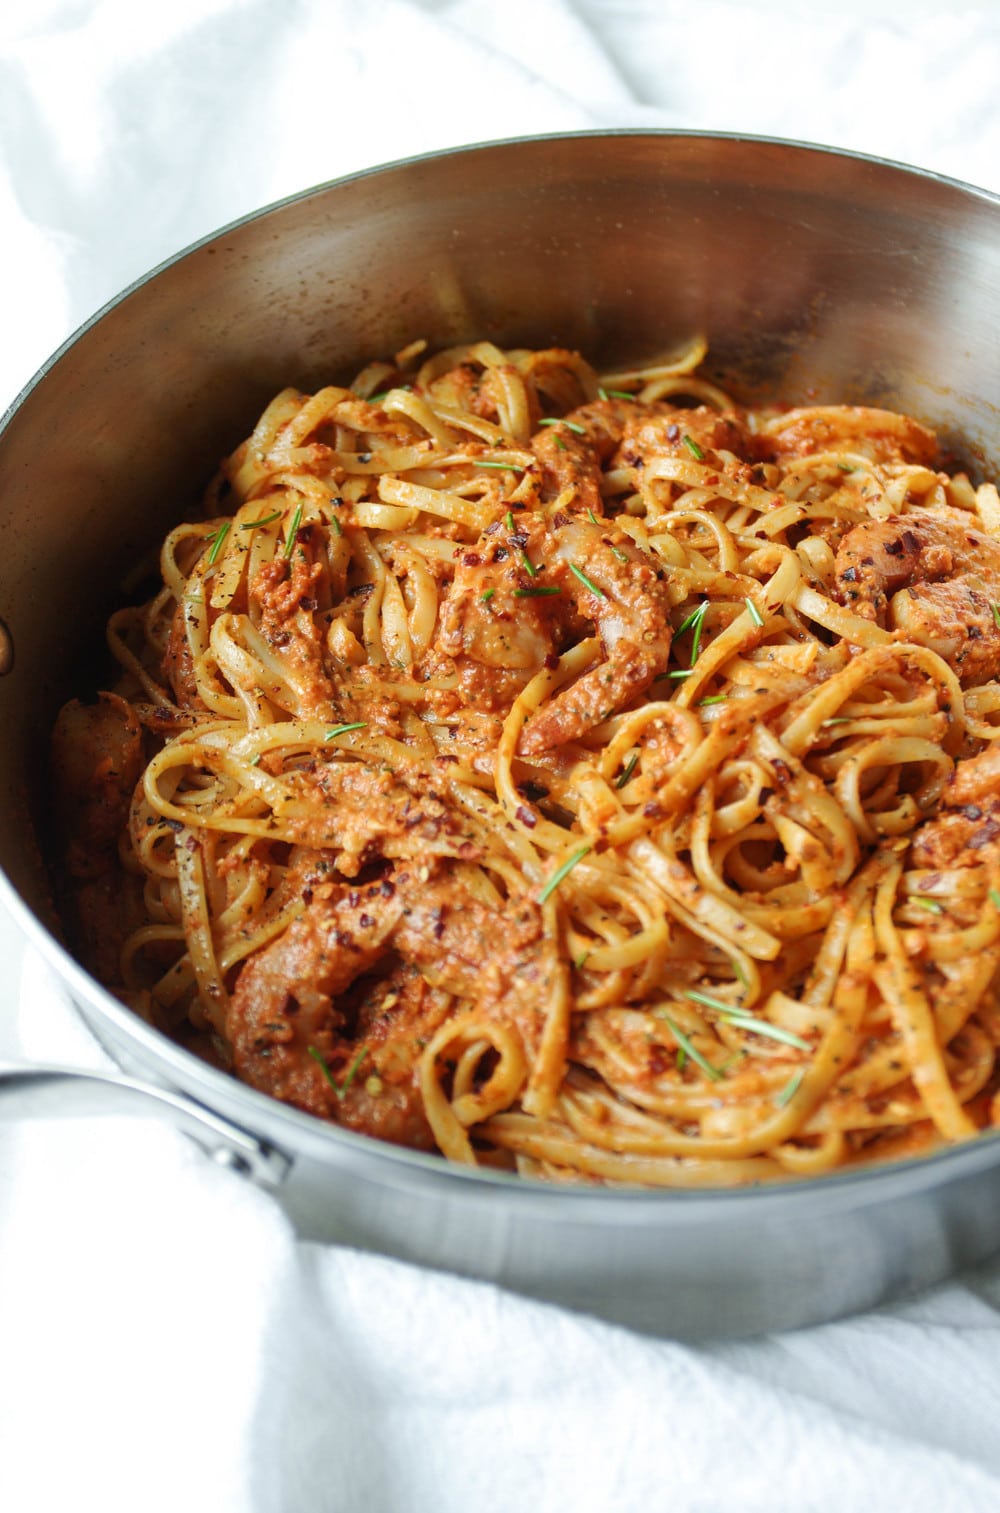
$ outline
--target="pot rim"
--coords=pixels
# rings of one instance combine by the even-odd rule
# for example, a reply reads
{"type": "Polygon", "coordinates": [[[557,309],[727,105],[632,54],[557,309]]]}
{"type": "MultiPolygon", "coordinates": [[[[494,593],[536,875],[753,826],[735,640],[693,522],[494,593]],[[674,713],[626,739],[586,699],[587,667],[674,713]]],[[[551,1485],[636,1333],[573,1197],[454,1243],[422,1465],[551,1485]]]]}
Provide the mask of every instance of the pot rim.
{"type": "Polygon", "coordinates": [[[718,131],[694,131],[684,128],[622,127],[530,134],[490,139],[410,155],[354,171],[289,194],[238,216],[187,244],[145,271],[108,299],[71,332],[18,391],[0,415],[0,438],[21,405],[73,345],[115,308],[183,259],[249,224],[295,204],[337,188],[377,176],[433,162],[494,150],[577,140],[639,139],[728,142],[737,145],[757,145],[844,159],[894,171],[908,177],[934,182],[1000,205],[1000,194],[959,178],[894,159],[802,139],[750,133],[718,131]]]}

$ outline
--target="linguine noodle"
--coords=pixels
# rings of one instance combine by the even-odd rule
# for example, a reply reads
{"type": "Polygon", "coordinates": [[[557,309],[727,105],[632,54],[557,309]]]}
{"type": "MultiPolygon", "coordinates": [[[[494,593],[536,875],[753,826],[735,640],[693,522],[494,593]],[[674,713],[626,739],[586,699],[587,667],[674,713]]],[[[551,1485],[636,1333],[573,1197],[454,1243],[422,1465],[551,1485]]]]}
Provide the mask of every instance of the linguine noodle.
{"type": "Polygon", "coordinates": [[[904,415],[846,406],[746,411],[696,373],[706,347],[700,339],[670,360],[601,377],[572,351],[502,351],[486,340],[428,356],[419,342],[342,387],[279,394],[209,487],[204,518],[177,525],[161,546],[160,585],[146,604],[114,613],[107,635],[121,674],[114,691],[62,711],[53,740],[71,928],[89,966],[152,1023],[267,1093],[376,1137],[539,1178],[684,1187],[748,1184],[925,1152],[997,1123],[1000,931],[1000,503],[995,488],[942,468],[934,435],[904,415]]]}

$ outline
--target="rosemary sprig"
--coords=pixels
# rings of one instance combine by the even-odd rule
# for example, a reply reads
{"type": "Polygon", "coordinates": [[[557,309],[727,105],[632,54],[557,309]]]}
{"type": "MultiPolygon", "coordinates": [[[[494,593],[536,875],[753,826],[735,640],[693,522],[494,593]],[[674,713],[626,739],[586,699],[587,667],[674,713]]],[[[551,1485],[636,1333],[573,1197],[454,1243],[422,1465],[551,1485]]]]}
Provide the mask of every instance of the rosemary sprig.
{"type": "Polygon", "coordinates": [[[321,1054],[314,1046],[310,1045],[307,1048],[308,1053],[320,1066],[326,1079],[334,1091],[338,1099],[342,1101],[355,1077],[360,1066],[368,1053],[368,1046],[362,1047],[348,1069],[342,1083],[338,1083],[334,1077],[330,1068],[321,1054]]]}
{"type": "Polygon", "coordinates": [[[290,558],[294,549],[303,511],[302,503],[300,502],[293,513],[292,520],[286,539],[283,556],[286,560],[290,558]]]}
{"type": "Polygon", "coordinates": [[[782,1109],[792,1100],[802,1083],[804,1072],[801,1068],[796,1071],[774,1099],[775,1105],[782,1109]]]}
{"type": "Polygon", "coordinates": [[[527,587],[520,587],[513,590],[513,597],[538,597],[558,595],[561,591],[557,585],[531,585],[527,587]]]}
{"type": "Polygon", "coordinates": [[[727,1014],[740,1011],[729,1003],[699,990],[688,989],[684,991],[684,996],[691,1001],[700,1005],[706,1006],[727,1014]]]}
{"type": "Polygon", "coordinates": [[[273,523],[281,518],[282,511],[276,511],[268,515],[252,521],[242,523],[239,529],[246,530],[251,530],[255,528],[273,523]]]}
{"type": "Polygon", "coordinates": [[[593,848],[588,844],[579,848],[562,863],[537,896],[537,903],[544,903],[569,873],[593,848]]]}
{"type": "Polygon", "coordinates": [[[573,563],[569,563],[570,570],[584,586],[598,597],[604,599],[608,598],[606,593],[597,585],[578,567],[573,563]]]}
{"type": "Polygon", "coordinates": [[[690,629],[693,633],[690,657],[690,667],[696,662],[700,647],[700,642],[705,616],[709,607],[709,602],[706,598],[685,619],[678,628],[676,635],[681,635],[690,629]]]}
{"type": "Polygon", "coordinates": [[[330,741],[339,736],[354,730],[365,728],[367,723],[358,721],[339,725],[332,728],[326,732],[324,737],[325,741],[330,741]]]}
{"type": "Polygon", "coordinates": [[[630,780],[637,764],[639,760],[639,754],[637,750],[631,756],[616,782],[616,789],[620,790],[624,788],[630,780]]]}
{"type": "Polygon", "coordinates": [[[811,1050],[810,1044],[797,1035],[767,1021],[757,1019],[747,1011],[729,1008],[725,1012],[725,1019],[735,1027],[749,1033],[756,1034],[764,1038],[768,1038],[807,1052],[811,1050]]]}
{"type": "Polygon", "coordinates": [[[231,528],[231,521],[224,521],[210,539],[213,543],[207,561],[209,567],[214,565],[220,553],[231,528]]]}
{"type": "Polygon", "coordinates": [[[584,426],[576,422],[574,422],[562,417],[550,417],[548,418],[542,418],[539,422],[540,425],[545,426],[565,425],[570,430],[582,436],[587,434],[584,426]]]}
{"type": "Polygon", "coordinates": [[[681,1050],[684,1055],[698,1065],[708,1078],[713,1081],[721,1080],[722,1073],[715,1067],[702,1055],[688,1038],[665,1012],[658,1010],[653,1012],[667,1025],[681,1050]]]}

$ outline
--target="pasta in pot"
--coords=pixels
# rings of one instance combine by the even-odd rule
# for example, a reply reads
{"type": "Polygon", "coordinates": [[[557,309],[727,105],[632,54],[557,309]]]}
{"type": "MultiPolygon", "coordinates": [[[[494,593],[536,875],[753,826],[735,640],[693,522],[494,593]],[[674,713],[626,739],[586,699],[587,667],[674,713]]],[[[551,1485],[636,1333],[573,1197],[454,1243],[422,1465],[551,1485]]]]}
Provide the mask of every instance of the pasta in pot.
{"type": "Polygon", "coordinates": [[[543,1179],[692,1187],[756,1183],[928,1151],[997,1123],[1000,1025],[1000,500],[993,485],[941,470],[934,434],[904,415],[850,406],[744,410],[696,373],[706,348],[699,339],[670,361],[602,377],[568,350],[502,351],[486,340],[428,356],[420,341],[343,387],[279,394],[209,488],[204,518],[179,524],[162,544],[160,588],[146,604],[116,612],[107,633],[121,675],[114,690],[62,710],[52,739],[59,829],[70,929],[88,966],[150,1021],[262,1091],[373,1137],[543,1179]]]}

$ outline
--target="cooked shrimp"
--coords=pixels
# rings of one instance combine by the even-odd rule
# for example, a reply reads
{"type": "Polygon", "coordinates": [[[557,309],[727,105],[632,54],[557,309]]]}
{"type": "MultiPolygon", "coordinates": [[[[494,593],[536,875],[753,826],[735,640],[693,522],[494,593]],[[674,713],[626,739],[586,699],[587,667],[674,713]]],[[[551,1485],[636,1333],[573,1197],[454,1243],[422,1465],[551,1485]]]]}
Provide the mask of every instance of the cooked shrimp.
{"type": "Polygon", "coordinates": [[[671,641],[668,600],[660,569],[622,531],[575,520],[553,527],[545,581],[570,598],[579,614],[596,625],[606,658],[550,700],[532,720],[520,737],[520,751],[526,755],[537,754],[578,738],[643,692],[667,666],[671,641]]]}
{"type": "Polygon", "coordinates": [[[119,958],[123,940],[142,916],[139,885],[128,873],[123,879],[118,863],[118,840],[127,820],[130,802],[142,768],[142,731],[128,704],[114,693],[101,693],[92,705],[73,700],[60,710],[52,736],[51,754],[56,820],[64,848],[61,861],[74,883],[68,911],[83,946],[87,965],[104,981],[117,981],[120,975],[119,958]]]}
{"type": "Polygon", "coordinates": [[[759,443],[763,451],[773,456],[796,456],[831,450],[848,450],[881,462],[902,462],[933,466],[938,454],[938,444],[935,434],[906,415],[869,407],[833,405],[792,409],[768,421],[760,428],[759,443]]]}
{"type": "Polygon", "coordinates": [[[1000,750],[992,745],[974,757],[958,761],[942,795],[939,812],[920,827],[914,835],[910,856],[911,864],[918,868],[938,870],[994,863],[1000,848],[1000,750]]]}
{"type": "Polygon", "coordinates": [[[600,486],[603,466],[611,459],[622,438],[634,408],[628,400],[597,400],[579,407],[560,419],[547,422],[531,439],[531,447],[541,468],[541,497],[547,501],[563,495],[563,506],[585,513],[589,510],[598,515],[604,513],[600,486]]]}
{"type": "Polygon", "coordinates": [[[917,510],[905,515],[862,522],[847,534],[836,553],[836,578],[841,601],[881,619],[884,615],[890,625],[914,642],[930,647],[946,660],[964,682],[976,685],[1000,673],[1000,628],[993,608],[1000,600],[1000,542],[956,518],[917,510]]]}
{"type": "Polygon", "coordinates": [[[418,1072],[421,1047],[453,1008],[452,995],[471,1000],[518,1028],[527,1045],[538,1041],[548,966],[538,906],[527,896],[509,912],[494,911],[472,897],[454,877],[429,875],[429,868],[401,868],[390,877],[356,890],[339,889],[334,899],[315,898],[289,930],[245,965],[235,986],[226,1026],[238,1075],[274,1096],[368,1134],[413,1146],[433,1148],[420,1094],[418,1072]]]}
{"type": "Polygon", "coordinates": [[[333,687],[324,669],[322,628],[314,613],[317,607],[316,593],[323,576],[323,568],[317,563],[310,563],[304,556],[296,555],[291,563],[283,559],[265,563],[258,571],[250,587],[250,598],[260,609],[260,629],[266,640],[281,651],[283,670],[299,704],[294,713],[306,718],[329,719],[333,714],[333,687]]]}
{"type": "Polygon", "coordinates": [[[554,646],[546,595],[531,597],[531,569],[542,565],[549,543],[545,522],[539,514],[521,510],[506,526],[499,521],[489,527],[474,549],[458,549],[454,579],[442,604],[437,646],[450,657],[467,656],[486,667],[537,671],[554,646]]]}
{"type": "Polygon", "coordinates": [[[92,705],[74,699],[61,708],[52,735],[51,758],[60,835],[67,838],[67,868],[77,877],[93,876],[108,869],[117,855],[118,837],[125,826],[132,794],[142,770],[142,734],[139,722],[128,704],[116,694],[101,692],[92,705]]]}
{"type": "Polygon", "coordinates": [[[734,411],[720,412],[704,405],[689,409],[664,404],[657,406],[644,405],[638,409],[633,405],[622,435],[620,458],[626,465],[638,466],[659,455],[701,456],[704,460],[717,464],[719,452],[730,453],[745,461],[750,453],[750,438],[741,417],[734,411]]]}
{"type": "Polygon", "coordinates": [[[746,457],[749,445],[748,433],[736,412],[720,413],[707,406],[684,408],[660,401],[639,406],[630,400],[610,399],[582,405],[532,437],[531,446],[542,468],[542,498],[551,500],[562,493],[565,506],[581,512],[604,513],[600,487],[603,467],[613,460],[628,466],[637,466],[650,457],[664,452],[689,456],[692,450],[705,456],[723,451],[746,457]]]}

